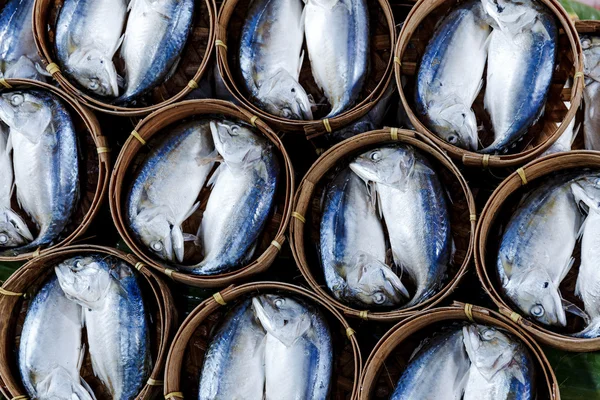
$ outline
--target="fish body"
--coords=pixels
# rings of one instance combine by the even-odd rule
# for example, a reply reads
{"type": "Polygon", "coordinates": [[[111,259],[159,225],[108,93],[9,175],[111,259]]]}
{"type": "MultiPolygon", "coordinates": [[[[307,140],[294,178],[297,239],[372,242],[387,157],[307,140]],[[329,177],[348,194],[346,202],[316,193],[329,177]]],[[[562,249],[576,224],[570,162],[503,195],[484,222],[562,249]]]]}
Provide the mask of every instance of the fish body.
{"type": "Polygon", "coordinates": [[[600,81],[590,80],[586,80],[586,85],[583,92],[584,110],[584,115],[583,128],[585,149],[590,150],[600,150],[600,81]]]}
{"type": "Polygon", "coordinates": [[[110,392],[113,399],[123,400],[136,398],[148,378],[150,363],[149,330],[143,298],[137,280],[130,267],[122,261],[102,255],[78,256],[60,263],[55,269],[61,287],[69,299],[74,303],[84,307],[84,316],[90,355],[94,372],[110,392]]]}
{"type": "Polygon", "coordinates": [[[384,229],[376,209],[376,205],[369,195],[365,182],[349,169],[344,169],[336,177],[327,189],[323,213],[320,226],[320,251],[321,261],[327,285],[337,299],[362,306],[388,306],[399,305],[403,297],[408,297],[408,293],[397,275],[385,264],[387,251],[384,229]]]}
{"type": "Polygon", "coordinates": [[[470,365],[469,359],[464,349],[462,332],[460,329],[438,334],[433,337],[418,350],[412,357],[397,383],[391,400],[439,399],[450,400],[461,400],[463,395],[470,365]]]}
{"type": "Polygon", "coordinates": [[[79,191],[79,168],[77,135],[68,111],[59,99],[47,92],[35,90],[5,92],[0,97],[0,117],[10,128],[17,199],[21,207],[33,220],[39,228],[39,233],[33,241],[23,246],[10,250],[12,255],[34,250],[40,246],[49,245],[57,240],[70,220],[77,206],[79,191]]]}
{"type": "Polygon", "coordinates": [[[119,93],[118,82],[118,77],[113,58],[122,41],[122,35],[127,14],[127,0],[109,0],[105,1],[83,0],[66,0],[61,8],[56,27],[56,38],[55,42],[57,58],[64,71],[70,76],[83,88],[98,96],[116,97],[119,93]]]}
{"type": "Polygon", "coordinates": [[[83,312],[82,307],[66,298],[56,278],[52,277],[37,293],[29,306],[21,334],[18,363],[22,381],[31,398],[44,399],[69,399],[92,400],[93,397],[81,383],[79,372],[83,358],[82,336],[83,318],[83,312]]]}
{"type": "Polygon", "coordinates": [[[253,255],[256,244],[273,206],[279,172],[279,163],[272,146],[265,138],[255,133],[248,127],[230,121],[210,122],[215,147],[224,160],[212,176],[210,184],[214,185],[209,198],[198,233],[199,242],[204,254],[204,261],[190,268],[192,273],[202,275],[218,274],[244,265],[253,255]]]}
{"type": "Polygon", "coordinates": [[[41,64],[41,60],[37,52],[33,35],[32,19],[34,0],[11,0],[6,2],[0,13],[0,77],[7,78],[18,78],[44,80],[46,79],[37,69],[41,64]]]}
{"type": "Polygon", "coordinates": [[[309,120],[313,118],[309,97],[299,82],[299,77],[303,59],[301,52],[304,36],[304,17],[301,0],[254,0],[251,4],[248,15],[243,27],[239,53],[240,68],[247,89],[260,106],[270,113],[286,118],[309,120]]]}
{"type": "Polygon", "coordinates": [[[180,125],[173,129],[145,160],[134,179],[127,201],[127,213],[130,227],[142,243],[164,260],[182,263],[184,255],[184,236],[181,225],[198,208],[196,201],[201,190],[205,186],[208,176],[214,165],[216,155],[208,121],[191,121],[180,125]]]}
{"type": "Polygon", "coordinates": [[[443,280],[452,255],[452,240],[449,216],[444,189],[435,172],[427,160],[413,148],[408,146],[377,148],[361,155],[350,164],[350,168],[366,182],[373,182],[387,229],[394,261],[397,267],[408,272],[415,284],[417,290],[408,305],[416,304],[433,295],[443,280]]]}
{"type": "Polygon", "coordinates": [[[177,65],[190,32],[193,20],[194,0],[131,0],[129,15],[120,54],[124,61],[126,86],[124,93],[115,102],[119,104],[127,104],[135,102],[139,97],[145,94],[164,81],[177,65]]]}
{"type": "Polygon", "coordinates": [[[306,0],[305,13],[305,22],[306,42],[313,76],[317,84],[323,91],[331,106],[331,110],[326,118],[334,117],[344,112],[356,102],[362,90],[367,74],[369,55],[369,15],[366,0],[306,0]]]}
{"type": "Polygon", "coordinates": [[[425,51],[418,71],[415,98],[416,111],[431,130],[443,139],[454,145],[470,150],[476,150],[478,146],[477,121],[472,106],[482,86],[482,79],[488,53],[488,39],[491,29],[484,16],[481,4],[477,1],[471,1],[454,9],[443,21],[436,30],[425,51]]]}
{"type": "Polygon", "coordinates": [[[228,313],[225,320],[211,340],[203,364],[200,381],[198,399],[203,400],[229,399],[234,400],[264,400],[265,372],[265,353],[266,333],[254,313],[250,298],[238,305],[228,313]]]}

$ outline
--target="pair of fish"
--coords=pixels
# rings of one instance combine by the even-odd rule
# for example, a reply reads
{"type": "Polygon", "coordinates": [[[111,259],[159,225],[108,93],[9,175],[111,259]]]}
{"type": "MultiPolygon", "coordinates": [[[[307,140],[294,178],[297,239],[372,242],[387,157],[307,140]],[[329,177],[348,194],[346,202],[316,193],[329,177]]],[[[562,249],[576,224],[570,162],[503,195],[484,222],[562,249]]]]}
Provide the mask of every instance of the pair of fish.
{"type": "Polygon", "coordinates": [[[554,19],[551,13],[533,0],[518,2],[511,0],[475,0],[466,3],[456,8],[445,18],[435,32],[424,53],[418,72],[415,99],[416,111],[433,132],[448,142],[462,148],[488,154],[506,152],[520,140],[543,113],[555,63],[558,33],[554,19]],[[494,137],[493,143],[479,150],[478,124],[472,106],[483,86],[486,63],[487,71],[484,104],[490,116],[494,137]]]}
{"type": "Polygon", "coordinates": [[[96,96],[114,98],[116,104],[131,104],[167,79],[177,65],[190,32],[193,19],[194,0],[112,0],[104,1],[82,0],[66,0],[61,8],[56,29],[56,49],[58,60],[65,71],[71,77],[83,88],[96,96]],[[119,76],[113,59],[119,50],[124,63],[125,80],[119,76]],[[125,89],[120,93],[119,87],[124,85],[125,89]]]}
{"type": "Polygon", "coordinates": [[[253,0],[243,27],[239,53],[240,68],[247,89],[260,107],[272,114],[290,119],[307,120],[313,119],[311,98],[298,81],[303,60],[302,46],[305,36],[313,75],[316,83],[323,91],[331,106],[328,118],[341,114],[354,104],[361,92],[367,72],[369,49],[369,29],[368,10],[365,0],[307,0],[303,8],[301,0],[286,0],[274,2],[267,0],[253,0]]]}
{"type": "Polygon", "coordinates": [[[29,306],[21,334],[19,349],[19,368],[23,383],[31,398],[42,399],[71,399],[90,400],[95,399],[94,393],[80,375],[80,369],[84,358],[85,346],[82,340],[82,327],[86,327],[90,355],[95,375],[100,379],[114,399],[134,399],[142,388],[149,372],[150,362],[148,327],[141,291],[130,267],[120,261],[109,256],[93,255],[75,257],[64,261],[55,267],[55,273],[36,295],[29,306]]]}
{"type": "Polygon", "coordinates": [[[243,301],[229,312],[212,339],[204,359],[199,386],[198,400],[230,399],[235,400],[305,400],[325,400],[328,394],[332,371],[332,341],[328,326],[320,311],[298,299],[272,294],[263,294],[243,301]]]}
{"type": "Polygon", "coordinates": [[[201,275],[217,274],[241,266],[253,256],[257,241],[273,206],[279,173],[279,163],[272,146],[267,139],[252,131],[250,127],[227,120],[200,120],[183,123],[170,132],[144,161],[134,179],[126,205],[130,227],[141,242],[160,258],[173,263],[180,269],[201,275]],[[182,225],[199,207],[197,200],[199,193],[207,185],[212,187],[197,236],[182,232],[182,225]],[[184,241],[194,241],[204,254],[204,259],[196,265],[184,265],[184,241]],[[217,161],[221,163],[213,173],[214,166],[217,161]]]}
{"type": "Polygon", "coordinates": [[[492,327],[476,324],[471,324],[458,329],[454,328],[446,332],[439,333],[426,341],[413,355],[397,384],[391,400],[418,400],[422,399],[451,400],[533,400],[535,395],[533,362],[527,350],[519,341],[503,331],[492,327]]]}
{"type": "Polygon", "coordinates": [[[2,141],[5,147],[4,152],[0,151],[0,162],[6,167],[0,170],[2,184],[0,198],[0,249],[3,255],[15,255],[34,250],[41,246],[46,246],[56,241],[64,230],[76,209],[79,192],[79,162],[77,136],[74,126],[68,111],[59,99],[47,92],[38,90],[7,91],[0,95],[0,126],[2,141]],[[13,187],[20,207],[32,220],[39,230],[35,239],[26,224],[10,207],[13,187]]]}
{"type": "Polygon", "coordinates": [[[443,280],[452,254],[452,241],[446,198],[442,185],[427,159],[411,146],[390,146],[371,150],[361,155],[351,162],[349,168],[339,172],[326,191],[320,228],[320,255],[327,285],[336,298],[351,304],[362,306],[399,306],[410,294],[392,268],[386,265],[387,244],[388,240],[396,269],[407,272],[415,285],[415,292],[407,305],[418,304],[434,294],[443,280]],[[386,222],[384,230],[382,219],[386,222]]]}

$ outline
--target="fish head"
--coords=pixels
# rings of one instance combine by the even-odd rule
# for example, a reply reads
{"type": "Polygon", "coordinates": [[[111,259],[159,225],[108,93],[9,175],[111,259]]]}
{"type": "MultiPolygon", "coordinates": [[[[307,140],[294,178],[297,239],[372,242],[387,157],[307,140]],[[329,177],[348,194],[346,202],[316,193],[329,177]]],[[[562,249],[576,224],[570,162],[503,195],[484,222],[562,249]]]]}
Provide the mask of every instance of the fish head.
{"type": "Polygon", "coordinates": [[[275,294],[264,294],[252,298],[252,302],[254,310],[264,329],[288,347],[292,345],[310,329],[311,325],[311,318],[309,309],[299,301],[289,297],[285,297],[275,294]]]}
{"type": "Polygon", "coordinates": [[[515,35],[521,32],[532,25],[537,19],[539,12],[534,6],[533,2],[529,0],[513,1],[515,0],[482,0],[482,5],[488,18],[490,25],[508,34],[515,35]]]}
{"type": "Polygon", "coordinates": [[[216,150],[220,154],[227,165],[232,166],[242,167],[251,165],[261,159],[263,151],[263,147],[260,142],[262,138],[256,134],[248,127],[241,124],[230,121],[222,120],[224,121],[211,121],[210,126],[216,150]]]}
{"type": "Polygon", "coordinates": [[[455,146],[468,150],[476,151],[478,147],[477,121],[474,112],[468,107],[460,103],[456,103],[447,107],[442,105],[437,111],[435,106],[430,109],[429,114],[437,116],[431,124],[432,130],[440,137],[447,142],[455,146]]]}
{"type": "Polygon", "coordinates": [[[111,58],[107,57],[104,53],[97,49],[81,47],[75,50],[69,57],[67,62],[69,74],[83,87],[97,95],[107,97],[114,97],[118,96],[118,77],[115,66],[111,58]]]}
{"type": "Polygon", "coordinates": [[[463,337],[466,351],[471,361],[477,368],[480,373],[489,381],[501,370],[508,367],[513,361],[516,353],[519,347],[519,343],[500,330],[493,327],[476,324],[471,324],[463,327],[463,337]]]}
{"type": "Polygon", "coordinates": [[[11,133],[14,134],[20,133],[33,143],[37,143],[42,135],[51,123],[52,117],[52,112],[50,104],[41,96],[35,91],[13,91],[3,93],[0,97],[0,119],[11,128],[11,133]]]}
{"type": "Polygon", "coordinates": [[[600,38],[593,36],[581,35],[580,39],[583,51],[584,59],[584,75],[593,79],[600,81],[600,38]]]}
{"type": "Polygon", "coordinates": [[[353,268],[348,271],[346,275],[346,279],[351,297],[368,306],[396,306],[400,304],[403,298],[409,298],[408,292],[397,275],[385,264],[370,255],[364,254],[358,254],[353,264],[353,268]]]}
{"type": "Polygon", "coordinates": [[[277,73],[263,80],[258,90],[257,98],[262,102],[267,112],[284,118],[298,120],[313,120],[312,104],[308,95],[297,79],[294,79],[287,71],[280,69],[277,73]]]}
{"type": "Polygon", "coordinates": [[[524,272],[514,273],[509,276],[508,280],[505,284],[506,293],[522,312],[543,324],[551,326],[566,326],[566,315],[562,303],[560,292],[547,272],[541,268],[529,268],[524,272]]]}
{"type": "Polygon", "coordinates": [[[59,284],[66,297],[86,308],[91,309],[98,308],[108,292],[112,281],[111,270],[102,265],[102,260],[96,257],[84,256],[78,256],[66,260],[56,266],[55,269],[59,284]]]}
{"type": "Polygon", "coordinates": [[[0,248],[12,248],[22,246],[34,240],[33,236],[24,220],[12,210],[7,208],[0,208],[0,248]]]}
{"type": "Polygon", "coordinates": [[[183,262],[184,254],[184,237],[180,226],[175,226],[169,221],[168,214],[163,208],[145,208],[136,216],[132,226],[136,232],[141,242],[162,259],[171,262],[183,262]]]}

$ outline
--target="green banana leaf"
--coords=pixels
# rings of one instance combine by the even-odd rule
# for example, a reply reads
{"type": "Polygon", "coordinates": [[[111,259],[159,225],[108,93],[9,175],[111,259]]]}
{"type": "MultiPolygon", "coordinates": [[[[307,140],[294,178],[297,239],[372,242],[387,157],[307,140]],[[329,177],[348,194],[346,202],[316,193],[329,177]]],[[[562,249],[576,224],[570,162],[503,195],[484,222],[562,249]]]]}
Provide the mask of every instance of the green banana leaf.
{"type": "Polygon", "coordinates": [[[575,15],[581,20],[600,20],[600,11],[594,8],[574,0],[560,0],[560,2],[569,14],[575,15]]]}
{"type": "Polygon", "coordinates": [[[600,400],[600,352],[588,353],[570,353],[546,347],[545,346],[544,351],[550,361],[556,375],[559,385],[562,400],[600,400]]]}

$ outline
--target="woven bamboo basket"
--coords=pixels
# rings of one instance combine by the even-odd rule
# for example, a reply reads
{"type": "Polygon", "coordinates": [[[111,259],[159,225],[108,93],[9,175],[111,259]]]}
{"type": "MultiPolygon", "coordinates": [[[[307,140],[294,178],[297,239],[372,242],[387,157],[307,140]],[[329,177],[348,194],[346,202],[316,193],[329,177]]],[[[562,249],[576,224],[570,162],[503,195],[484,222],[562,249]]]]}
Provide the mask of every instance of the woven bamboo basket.
{"type": "MultiPolygon", "coordinates": [[[[583,328],[583,321],[567,315],[567,331],[552,330],[531,319],[519,316],[518,311],[502,293],[496,270],[496,259],[501,236],[501,223],[506,222],[517,206],[521,195],[556,172],[587,168],[600,169],[600,152],[578,150],[565,153],[560,153],[546,156],[534,161],[519,169],[503,181],[490,197],[482,212],[476,231],[475,259],[478,276],[485,290],[499,308],[500,312],[514,319],[518,325],[541,342],[566,351],[584,352],[600,350],[600,338],[591,339],[573,338],[565,332],[576,332],[583,328]]],[[[583,309],[583,302],[573,294],[579,268],[579,247],[577,246],[574,256],[577,261],[560,286],[562,297],[583,309]]]]}
{"type": "MultiPolygon", "coordinates": [[[[33,252],[22,254],[13,257],[0,256],[0,261],[22,261],[30,259],[53,249],[65,246],[83,239],[83,236],[98,212],[108,187],[110,168],[110,150],[107,139],[102,135],[101,128],[94,114],[80,104],[72,97],[56,87],[36,81],[15,79],[9,79],[1,81],[0,88],[0,93],[9,90],[29,89],[44,90],[48,91],[59,98],[68,109],[78,135],[80,156],[80,196],[78,208],[74,214],[71,221],[67,226],[59,242],[47,248],[40,248],[33,252]]],[[[18,207],[15,199],[12,207],[18,207]]]]}
{"type": "MultiPolygon", "coordinates": [[[[217,32],[217,47],[218,67],[228,89],[241,104],[279,130],[303,132],[311,139],[340,128],[365,115],[377,102],[383,94],[391,78],[392,69],[393,47],[396,38],[394,17],[388,0],[367,0],[370,17],[371,36],[370,41],[371,50],[368,75],[361,95],[354,106],[334,118],[322,119],[329,111],[329,106],[320,106],[314,114],[315,120],[303,121],[288,119],[270,114],[262,110],[251,101],[240,71],[238,55],[242,28],[251,0],[225,0],[220,8],[217,32]]],[[[300,84],[317,100],[323,96],[312,76],[308,54],[304,44],[305,57],[300,76],[300,84]]]]}
{"type": "MultiPolygon", "coordinates": [[[[116,162],[110,185],[110,207],[114,222],[123,239],[140,259],[156,270],[164,273],[177,282],[200,287],[222,287],[237,281],[243,280],[264,271],[272,264],[285,240],[284,233],[289,222],[294,186],[294,174],[291,162],[283,145],[275,133],[262,121],[245,110],[225,101],[213,100],[186,101],[168,106],[152,114],[138,123],[132,134],[126,142],[116,162]],[[214,115],[231,119],[236,119],[254,125],[259,132],[272,142],[279,156],[281,174],[276,196],[274,210],[266,224],[262,234],[252,262],[244,267],[235,271],[209,276],[200,276],[182,272],[174,271],[172,266],[155,256],[141,244],[137,242],[127,225],[124,205],[130,185],[131,172],[135,170],[154,144],[153,139],[160,136],[169,125],[193,118],[209,117],[214,115]]],[[[201,205],[197,212],[184,224],[184,230],[196,232],[209,194],[209,190],[203,190],[200,195],[201,205]]]]}
{"type": "Polygon", "coordinates": [[[600,21],[596,20],[575,20],[574,23],[577,33],[582,34],[591,34],[600,35],[600,21]]]}
{"type": "Polygon", "coordinates": [[[166,366],[164,396],[171,399],[197,398],[199,382],[204,356],[213,335],[226,313],[236,301],[255,295],[270,293],[280,293],[285,296],[297,297],[319,308],[326,317],[332,336],[334,359],[329,398],[333,400],[353,400],[358,392],[358,381],[362,364],[361,356],[356,336],[341,314],[327,302],[306,289],[294,285],[277,282],[256,282],[235,287],[233,286],[216,293],[201,304],[189,315],[179,328],[169,351],[166,366]]]}
{"type": "Polygon", "coordinates": [[[55,32],[57,20],[64,1],[60,0],[40,0],[35,3],[33,19],[33,28],[35,41],[44,66],[65,91],[74,96],[83,104],[98,111],[120,116],[141,116],[146,115],[166,105],[183,99],[193,90],[198,87],[200,80],[209,69],[210,56],[214,46],[216,19],[216,6],[214,0],[196,0],[193,25],[175,73],[161,85],[152,90],[145,100],[145,104],[125,107],[112,104],[108,101],[91,96],[85,92],[73,81],[59,70],[55,50],[55,32]]]}
{"type": "MultiPolygon", "coordinates": [[[[15,272],[2,286],[2,294],[0,301],[0,376],[5,385],[6,398],[27,398],[27,393],[23,387],[17,362],[17,351],[22,327],[29,303],[58,263],[77,255],[101,254],[118,258],[139,269],[138,279],[150,317],[150,346],[152,355],[153,367],[149,380],[136,399],[149,399],[160,393],[167,351],[177,318],[176,312],[170,292],[167,286],[154,272],[142,265],[136,257],[111,248],[89,245],[68,247],[47,253],[26,264],[15,272]]],[[[94,375],[89,354],[86,354],[80,374],[92,388],[98,399],[107,399],[111,396],[102,388],[102,384],[94,375]]]]}
{"type": "Polygon", "coordinates": [[[294,211],[290,231],[290,242],[295,260],[301,272],[313,290],[325,298],[346,315],[352,317],[380,321],[397,321],[413,314],[418,311],[434,307],[452,293],[465,273],[472,256],[475,227],[475,205],[470,189],[458,169],[444,153],[424,135],[413,131],[386,128],[362,134],[342,142],[328,150],[316,161],[300,183],[294,202],[294,211]],[[373,148],[394,143],[401,143],[411,145],[425,154],[432,163],[451,198],[451,205],[449,209],[452,233],[456,248],[455,254],[448,272],[448,279],[438,293],[418,305],[391,311],[359,310],[345,304],[334,298],[327,288],[316,245],[319,241],[319,226],[321,217],[320,204],[322,194],[336,167],[347,165],[350,159],[373,148]]]}
{"type": "MultiPolygon", "coordinates": [[[[416,130],[423,133],[447,152],[452,158],[460,160],[467,167],[512,167],[522,165],[540,155],[558,139],[574,116],[581,102],[583,85],[583,62],[581,46],[574,27],[566,11],[556,0],[540,0],[555,16],[559,32],[557,55],[557,62],[543,115],[518,144],[514,153],[502,155],[485,155],[463,149],[446,142],[431,131],[420,121],[413,110],[414,102],[414,91],[419,64],[426,47],[435,30],[436,24],[458,1],[450,1],[440,0],[430,1],[420,0],[412,9],[403,27],[395,49],[395,74],[401,100],[416,130]],[[573,79],[572,88],[563,88],[569,77],[573,79]],[[406,81],[404,88],[400,81],[403,77],[406,81]],[[570,107],[565,106],[564,101],[570,101],[570,107]]],[[[479,124],[483,123],[487,133],[479,136],[484,144],[490,143],[494,136],[491,132],[489,118],[483,106],[483,96],[481,92],[473,106],[479,124]]]]}
{"type": "Polygon", "coordinates": [[[455,302],[452,306],[439,308],[426,312],[420,313],[397,324],[381,338],[367,360],[361,376],[359,400],[376,399],[389,399],[395,388],[396,383],[409,362],[410,357],[422,340],[429,337],[441,328],[450,324],[470,321],[503,329],[519,339],[530,352],[536,368],[536,380],[537,400],[560,400],[559,386],[552,369],[540,346],[525,332],[508,318],[491,310],[482,307],[459,303],[455,302]]]}

